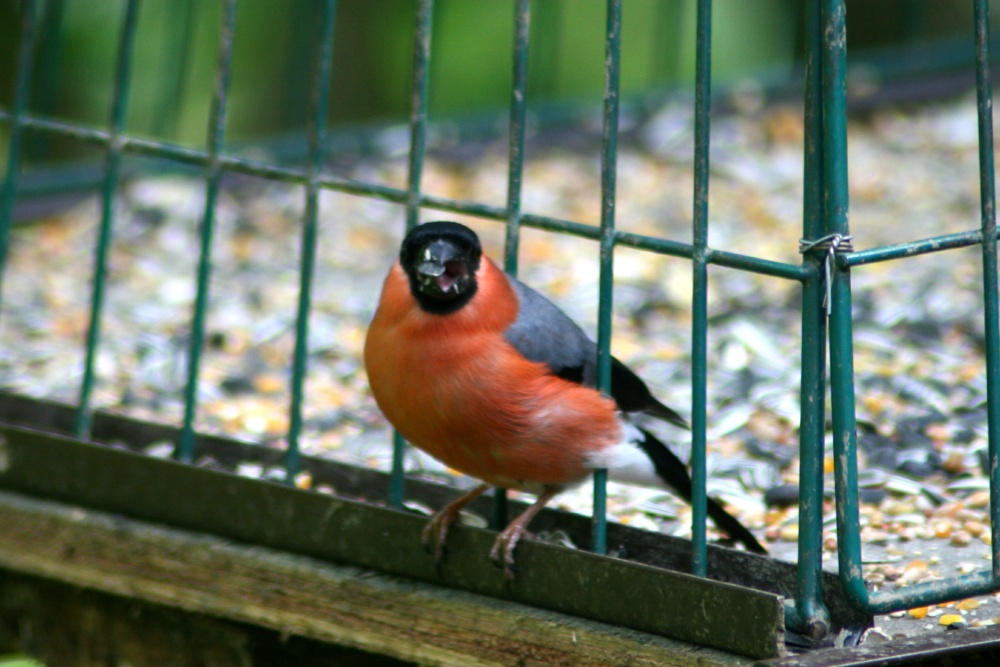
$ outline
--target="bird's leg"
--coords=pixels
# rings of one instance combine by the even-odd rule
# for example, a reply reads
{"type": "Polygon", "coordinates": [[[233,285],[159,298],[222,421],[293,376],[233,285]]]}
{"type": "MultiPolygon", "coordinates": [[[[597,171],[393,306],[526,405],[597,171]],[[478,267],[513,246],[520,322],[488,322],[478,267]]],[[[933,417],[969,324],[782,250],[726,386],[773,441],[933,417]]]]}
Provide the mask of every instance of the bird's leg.
{"type": "Polygon", "coordinates": [[[558,487],[547,487],[533,504],[511,522],[498,536],[491,551],[490,557],[498,567],[503,567],[505,576],[511,581],[514,577],[514,549],[531,521],[547,504],[551,499],[559,493],[562,489],[558,487]]]}
{"type": "Polygon", "coordinates": [[[425,548],[432,552],[438,562],[442,560],[447,533],[449,528],[458,518],[462,509],[481,495],[490,488],[488,484],[481,484],[450,503],[433,515],[423,532],[422,539],[425,548]]]}

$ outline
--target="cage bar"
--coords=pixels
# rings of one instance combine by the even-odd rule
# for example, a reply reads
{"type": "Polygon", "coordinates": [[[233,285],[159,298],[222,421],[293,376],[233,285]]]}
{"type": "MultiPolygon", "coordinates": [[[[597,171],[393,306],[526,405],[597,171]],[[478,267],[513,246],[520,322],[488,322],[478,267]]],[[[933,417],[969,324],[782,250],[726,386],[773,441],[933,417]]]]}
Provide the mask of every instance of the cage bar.
{"type": "MultiPolygon", "coordinates": [[[[601,150],[601,205],[599,251],[599,296],[597,330],[597,367],[596,380],[598,389],[607,395],[611,392],[611,343],[614,281],[613,268],[615,241],[615,215],[620,74],[622,5],[621,0],[607,0],[605,80],[601,150]]],[[[600,555],[607,552],[607,470],[596,470],[593,477],[593,523],[592,550],[600,555]]]]}
{"type": "Polygon", "coordinates": [[[101,320],[106,293],[108,257],[112,243],[116,200],[121,171],[122,151],[117,138],[124,129],[127,113],[132,61],[140,5],[139,0],[129,0],[126,5],[126,11],[119,45],[111,111],[109,144],[104,171],[100,225],[95,249],[90,312],[81,385],[79,392],[75,434],[78,438],[86,440],[90,436],[92,395],[96,380],[95,367],[101,334],[101,320]]]}
{"type": "MultiPolygon", "coordinates": [[[[521,221],[521,204],[525,139],[531,4],[529,0],[518,0],[515,9],[512,84],[509,115],[507,211],[505,233],[504,270],[514,277],[518,274],[521,221]]],[[[495,529],[501,530],[506,526],[508,512],[507,491],[496,487],[493,492],[494,503],[492,524],[495,529]]]]}
{"type": "Polygon", "coordinates": [[[998,307],[997,230],[995,203],[995,174],[992,89],[989,64],[990,59],[989,5],[987,0],[976,0],[974,7],[976,46],[976,76],[979,154],[984,306],[984,334],[986,350],[988,452],[988,469],[990,473],[991,561],[993,586],[1000,586],[1000,476],[998,472],[998,458],[1000,454],[1000,313],[998,307]]]}
{"type": "Polygon", "coordinates": [[[322,8],[312,103],[312,116],[309,128],[309,155],[308,164],[309,180],[306,186],[300,260],[300,283],[291,384],[290,416],[285,463],[286,482],[293,484],[300,468],[300,449],[299,442],[303,418],[304,387],[307,373],[309,321],[317,245],[320,188],[318,178],[323,169],[327,132],[336,6],[336,0],[326,0],[322,8]]]}
{"type": "MultiPolygon", "coordinates": [[[[822,302],[825,291],[820,279],[823,259],[815,252],[805,253],[803,263],[811,269],[810,279],[803,282],[801,321],[801,333],[799,505],[799,526],[796,597],[786,604],[786,624],[816,639],[825,636],[830,626],[830,615],[822,596],[822,540],[826,375],[826,310],[822,302]]],[[[806,59],[805,68],[803,173],[803,239],[817,239],[823,236],[824,215],[823,178],[824,174],[823,113],[821,102],[822,75],[821,60],[822,54],[820,8],[818,0],[809,0],[806,6],[806,59]]]]}
{"type": "Polygon", "coordinates": [[[696,47],[694,157],[693,239],[692,356],[692,440],[690,461],[692,484],[692,537],[693,573],[699,576],[707,576],[707,466],[706,462],[707,440],[707,301],[708,281],[706,256],[708,248],[708,208],[711,86],[711,28],[712,6],[711,0],[699,0],[697,8],[696,47]]]}
{"type": "Polygon", "coordinates": [[[23,5],[23,18],[21,28],[21,40],[18,58],[16,82],[11,112],[4,114],[10,128],[6,172],[0,197],[0,302],[2,302],[3,282],[9,250],[10,230],[12,225],[13,209],[17,196],[17,190],[25,125],[23,121],[28,105],[31,90],[30,83],[34,65],[36,34],[36,2],[28,2],[23,5]]]}
{"type": "MultiPolygon", "coordinates": [[[[795,281],[806,280],[810,271],[798,265],[721,250],[708,248],[705,257],[707,263],[795,281]]],[[[123,135],[120,139],[124,152],[163,158],[185,164],[205,167],[213,161],[206,152],[175,145],[123,135]]],[[[254,176],[292,184],[306,184],[309,177],[305,170],[220,154],[215,158],[224,171],[254,176]]],[[[409,197],[408,190],[326,174],[319,178],[320,186],[325,189],[405,204],[409,197]]],[[[499,221],[507,220],[507,208],[424,193],[419,193],[419,207],[499,221]]],[[[615,245],[633,248],[671,256],[691,259],[695,253],[690,243],[618,230],[614,230],[615,245]]],[[[84,128],[26,115],[22,120],[23,126],[36,131],[47,132],[102,147],[109,143],[108,133],[98,129],[84,128]]],[[[597,240],[601,234],[599,226],[522,211],[520,221],[523,226],[597,240]]],[[[0,119],[12,122],[12,114],[0,109],[0,119]]],[[[842,256],[837,259],[842,262],[854,256],[842,256]]],[[[977,240],[980,231],[973,232],[977,240]]]]}
{"type": "Polygon", "coordinates": [[[504,268],[507,273],[516,276],[518,271],[519,259],[518,255],[522,212],[521,208],[526,122],[531,0],[517,0],[515,11],[512,84],[509,117],[508,177],[504,261],[504,268]]]}
{"type": "MultiPolygon", "coordinates": [[[[891,591],[869,592],[863,580],[859,517],[850,281],[850,260],[838,261],[832,286],[833,308],[830,323],[831,389],[834,431],[835,476],[840,577],[848,598],[868,613],[883,613],[993,592],[997,586],[997,546],[993,546],[993,568],[937,581],[923,582],[891,591]]],[[[988,4],[983,0],[977,0],[975,7],[976,63],[981,191],[981,230],[978,235],[983,247],[984,323],[986,327],[989,443],[992,525],[996,524],[998,484],[996,472],[998,412],[993,399],[997,390],[1000,337],[998,333],[995,201],[993,184],[992,99],[988,65],[989,59],[988,4]]],[[[846,178],[847,174],[844,72],[846,45],[843,4],[838,0],[827,0],[824,5],[824,23],[827,33],[824,49],[824,154],[827,232],[848,235],[846,178]]],[[[943,249],[940,245],[971,246],[969,233],[939,237],[914,243],[873,250],[864,261],[877,261],[943,249]]]]}
{"type": "MultiPolygon", "coordinates": [[[[411,104],[408,188],[406,194],[406,231],[410,230],[419,223],[421,203],[421,180],[426,148],[427,115],[434,0],[419,0],[417,7],[415,34],[411,104]]],[[[393,440],[392,474],[390,484],[389,506],[402,508],[404,499],[405,475],[404,465],[406,442],[398,432],[394,431],[393,440]]]]}
{"type": "Polygon", "coordinates": [[[235,30],[237,0],[227,0],[223,5],[220,26],[220,41],[216,80],[208,127],[208,162],[206,166],[206,192],[204,210],[200,228],[200,249],[196,280],[196,295],[191,324],[186,388],[184,394],[184,414],[181,432],[174,455],[180,461],[189,462],[193,459],[195,440],[195,422],[198,406],[198,389],[209,299],[212,263],[212,252],[216,219],[216,206],[223,173],[223,165],[219,158],[224,147],[227,105],[228,101],[235,30]]]}

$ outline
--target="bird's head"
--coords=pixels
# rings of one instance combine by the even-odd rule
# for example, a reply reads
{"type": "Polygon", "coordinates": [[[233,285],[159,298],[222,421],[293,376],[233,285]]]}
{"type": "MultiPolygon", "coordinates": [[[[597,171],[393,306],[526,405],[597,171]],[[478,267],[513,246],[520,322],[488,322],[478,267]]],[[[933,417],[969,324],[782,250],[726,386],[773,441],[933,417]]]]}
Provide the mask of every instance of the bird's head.
{"type": "Polygon", "coordinates": [[[477,288],[476,275],[482,256],[480,243],[476,234],[466,226],[453,222],[428,222],[414,228],[403,241],[400,253],[400,262],[409,279],[411,292],[425,311],[441,314],[446,314],[458,310],[472,298],[477,288]]]}

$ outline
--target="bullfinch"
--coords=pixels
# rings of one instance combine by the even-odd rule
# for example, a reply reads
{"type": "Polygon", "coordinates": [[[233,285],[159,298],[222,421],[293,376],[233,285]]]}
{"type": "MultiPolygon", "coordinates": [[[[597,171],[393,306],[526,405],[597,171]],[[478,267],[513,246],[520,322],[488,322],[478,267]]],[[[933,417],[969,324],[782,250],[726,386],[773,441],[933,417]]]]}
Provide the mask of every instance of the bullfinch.
{"type": "MultiPolygon", "coordinates": [[[[671,489],[690,502],[692,486],[686,467],[668,447],[629,420],[630,414],[643,413],[687,429],[684,419],[653,396],[643,381],[616,358],[611,361],[610,398],[596,389],[597,346],[578,325],[548,299],[497,267],[482,251],[478,237],[470,228],[454,222],[429,222],[415,227],[403,240],[398,261],[390,269],[365,341],[364,359],[372,394],[387,419],[408,441],[450,467],[483,482],[435,514],[423,533],[424,542],[441,559],[449,526],[458,518],[460,510],[492,486],[537,494],[537,500],[498,535],[490,556],[512,578],[515,546],[533,517],[558,493],[587,479],[597,469],[607,469],[610,480],[671,489]]],[[[717,526],[752,552],[767,553],[751,532],[710,497],[707,512],[717,526]]]]}

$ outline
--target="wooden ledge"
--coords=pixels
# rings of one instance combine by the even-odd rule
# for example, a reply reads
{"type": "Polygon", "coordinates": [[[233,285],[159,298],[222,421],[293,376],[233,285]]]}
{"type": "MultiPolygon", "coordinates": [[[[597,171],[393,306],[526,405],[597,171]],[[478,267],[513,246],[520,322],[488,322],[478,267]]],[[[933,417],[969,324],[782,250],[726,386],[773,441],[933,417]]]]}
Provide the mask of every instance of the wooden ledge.
{"type": "MultiPolygon", "coordinates": [[[[603,666],[607,665],[701,667],[752,665],[752,660],[655,636],[509,602],[260,547],[242,546],[214,536],[184,531],[9,492],[0,492],[0,568],[132,599],[272,629],[286,636],[300,636],[428,665],[451,667],[517,665],[603,666]]],[[[11,613],[8,604],[0,613],[11,613]]]]}

